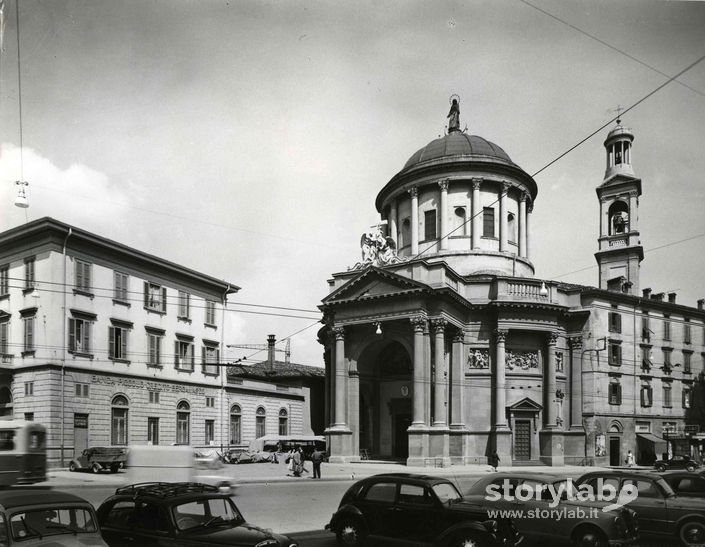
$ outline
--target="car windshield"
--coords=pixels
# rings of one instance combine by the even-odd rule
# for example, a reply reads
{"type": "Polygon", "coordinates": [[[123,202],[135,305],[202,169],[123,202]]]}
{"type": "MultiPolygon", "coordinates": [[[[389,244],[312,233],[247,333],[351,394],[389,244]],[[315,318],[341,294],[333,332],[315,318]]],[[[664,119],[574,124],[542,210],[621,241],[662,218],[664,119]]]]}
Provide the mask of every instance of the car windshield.
{"type": "Polygon", "coordinates": [[[39,509],[15,513],[10,518],[10,528],[14,540],[19,541],[31,538],[42,537],[58,534],[71,534],[96,533],[97,529],[92,511],[86,508],[53,508],[51,509],[39,509]]]}
{"type": "Polygon", "coordinates": [[[227,525],[234,526],[241,524],[244,520],[242,516],[229,498],[207,498],[192,501],[176,505],[172,509],[175,521],[179,530],[183,531],[206,527],[227,525]]]}
{"type": "Polygon", "coordinates": [[[431,488],[442,503],[458,501],[462,500],[462,496],[452,483],[438,483],[431,488]]]}

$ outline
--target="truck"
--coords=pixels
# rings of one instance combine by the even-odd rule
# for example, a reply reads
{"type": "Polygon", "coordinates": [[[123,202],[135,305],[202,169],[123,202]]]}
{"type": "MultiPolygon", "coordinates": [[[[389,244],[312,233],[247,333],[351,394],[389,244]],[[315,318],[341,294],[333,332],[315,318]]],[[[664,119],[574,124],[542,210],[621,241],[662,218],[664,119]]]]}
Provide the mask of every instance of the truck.
{"type": "Polygon", "coordinates": [[[95,473],[105,470],[115,473],[125,466],[126,458],[126,449],[118,447],[91,447],[83,450],[81,455],[71,460],[69,464],[69,471],[75,472],[85,470],[95,473]]]}

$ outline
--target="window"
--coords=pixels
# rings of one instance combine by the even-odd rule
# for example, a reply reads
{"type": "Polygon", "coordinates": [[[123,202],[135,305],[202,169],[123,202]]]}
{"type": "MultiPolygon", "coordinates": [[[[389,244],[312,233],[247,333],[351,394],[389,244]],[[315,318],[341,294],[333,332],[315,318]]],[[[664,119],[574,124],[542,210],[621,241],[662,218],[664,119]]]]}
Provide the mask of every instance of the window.
{"type": "Polygon", "coordinates": [[[34,421],[34,412],[25,412],[24,415],[24,420],[27,421],[34,421]]]}
{"type": "Polygon", "coordinates": [[[0,267],[0,296],[3,296],[9,294],[9,266],[5,265],[0,267]]]}
{"type": "Polygon", "coordinates": [[[161,347],[163,335],[152,332],[147,332],[148,342],[148,360],[147,364],[151,366],[161,366],[161,347]]]}
{"type": "Polygon", "coordinates": [[[610,381],[608,392],[609,404],[614,405],[621,405],[622,395],[622,389],[621,385],[617,379],[614,379],[610,381]]]}
{"type": "Polygon", "coordinates": [[[75,262],[75,281],[74,285],[76,289],[81,291],[90,292],[91,288],[91,263],[76,259],[75,262]]]}
{"type": "Polygon", "coordinates": [[[236,404],[231,407],[230,412],[230,444],[241,444],[241,409],[239,405],[236,404]]]}
{"type": "Polygon", "coordinates": [[[494,208],[490,207],[483,207],[483,237],[495,237],[495,231],[494,208]]]}
{"type": "Polygon", "coordinates": [[[24,395],[27,396],[33,396],[34,394],[34,383],[35,382],[31,381],[29,382],[25,382],[24,385],[24,395]]]}
{"type": "Polygon", "coordinates": [[[154,283],[144,282],[144,307],[148,310],[162,313],[166,313],[166,304],[167,292],[166,288],[154,283]]]}
{"type": "Polygon", "coordinates": [[[205,422],[205,444],[209,445],[214,442],[214,420],[208,418],[205,422]]]}
{"type": "Polygon", "coordinates": [[[621,333],[621,315],[616,312],[609,312],[609,332],[617,333],[621,333]]]}
{"type": "Polygon", "coordinates": [[[256,411],[256,432],[255,437],[258,438],[264,436],[266,433],[266,410],[262,407],[258,407],[256,411]]]}
{"type": "Polygon", "coordinates": [[[159,404],[160,400],[160,392],[156,391],[149,391],[149,403],[155,404],[159,404]]]}
{"type": "Polygon", "coordinates": [[[180,401],[177,406],[177,417],[176,444],[187,445],[190,443],[190,406],[188,402],[184,401],[180,401]]]}
{"type": "Polygon", "coordinates": [[[68,348],[70,352],[88,354],[91,350],[90,340],[91,328],[91,321],[83,318],[74,317],[69,319],[69,337],[68,348]]]}
{"type": "Polygon", "coordinates": [[[175,340],[175,368],[187,371],[193,371],[194,367],[193,342],[182,340],[175,340]]]}
{"type": "Polygon", "coordinates": [[[33,289],[35,286],[35,259],[36,258],[33,257],[25,259],[25,289],[33,289]]]}
{"type": "Polygon", "coordinates": [[[682,407],[685,409],[689,409],[691,406],[691,387],[689,386],[683,386],[682,397],[682,407]]]}
{"type": "Polygon", "coordinates": [[[664,383],[663,388],[663,404],[664,408],[672,408],[672,387],[670,383],[664,383]]]}
{"type": "Polygon", "coordinates": [[[78,383],[75,383],[75,396],[81,398],[89,398],[89,384],[85,384],[76,382],[78,383]]]}
{"type": "Polygon", "coordinates": [[[424,240],[428,241],[433,240],[437,238],[437,231],[436,210],[430,210],[424,212],[424,240]]]}
{"type": "Polygon", "coordinates": [[[646,372],[650,371],[652,366],[651,355],[651,346],[642,346],[642,371],[646,372]]]}
{"type": "Polygon", "coordinates": [[[507,217],[507,240],[510,242],[517,242],[516,231],[516,225],[515,216],[513,213],[509,213],[507,217]]]}
{"type": "Polygon", "coordinates": [[[6,317],[3,321],[0,317],[0,357],[4,357],[8,355],[9,345],[9,322],[6,317]]]}
{"type": "Polygon", "coordinates": [[[671,325],[670,318],[668,315],[664,315],[663,328],[663,339],[666,340],[671,340],[671,325]]]}
{"type": "Polygon", "coordinates": [[[115,300],[123,303],[128,301],[128,275],[120,272],[114,271],[114,298],[115,300]]]}
{"type": "Polygon", "coordinates": [[[465,207],[455,207],[454,211],[455,215],[455,223],[453,235],[458,236],[467,235],[468,231],[468,224],[466,221],[466,211],[465,207]]]}
{"type": "Polygon", "coordinates": [[[641,406],[645,408],[651,407],[653,403],[653,393],[651,385],[647,383],[643,383],[640,392],[641,406]]]}
{"type": "Polygon", "coordinates": [[[385,502],[394,503],[396,492],[396,483],[376,483],[369,487],[364,497],[366,500],[371,501],[385,502]]]}
{"type": "Polygon", "coordinates": [[[208,325],[215,325],[215,301],[205,300],[205,323],[208,325]]]}
{"type": "Polygon", "coordinates": [[[126,397],[122,395],[117,395],[112,399],[111,420],[111,444],[115,446],[123,446],[128,444],[128,401],[126,397]]]}
{"type": "Polygon", "coordinates": [[[409,218],[405,218],[402,222],[401,229],[401,243],[400,247],[407,246],[411,244],[411,224],[409,218]]]}
{"type": "Polygon", "coordinates": [[[207,408],[214,408],[215,404],[215,399],[214,397],[206,396],[205,399],[207,408]]]}
{"type": "Polygon", "coordinates": [[[23,324],[24,328],[23,339],[23,352],[33,352],[35,349],[35,341],[34,337],[35,327],[35,319],[34,315],[31,316],[23,317],[23,324]]]}
{"type": "Polygon", "coordinates": [[[684,328],[684,343],[689,344],[691,343],[691,327],[689,321],[689,319],[685,319],[684,328]]]}
{"type": "Polygon", "coordinates": [[[279,435],[283,436],[288,435],[288,413],[286,409],[281,409],[279,412],[279,435]]]}
{"type": "Polygon", "coordinates": [[[190,319],[190,294],[183,291],[178,291],[178,317],[182,319],[190,319]]]}
{"type": "Polygon", "coordinates": [[[691,358],[692,354],[693,353],[684,351],[683,354],[683,373],[689,374],[692,373],[692,365],[691,358]]]}
{"type": "Polygon", "coordinates": [[[650,341],[650,337],[651,331],[649,325],[649,319],[648,315],[644,315],[646,316],[642,316],[641,326],[642,330],[642,334],[641,334],[643,342],[644,341],[650,341]]]}
{"type": "Polygon", "coordinates": [[[662,368],[665,374],[671,374],[673,368],[672,363],[671,357],[672,353],[672,348],[663,348],[663,366],[662,368]]]}
{"type": "Polygon", "coordinates": [[[400,484],[399,493],[399,503],[414,504],[425,504],[427,505],[432,503],[431,497],[423,486],[407,484],[400,484]]]}
{"type": "Polygon", "coordinates": [[[126,360],[127,356],[128,329],[120,326],[109,326],[109,359],[126,360]]]}
{"type": "Polygon", "coordinates": [[[218,364],[219,362],[219,348],[214,343],[209,343],[209,344],[202,346],[202,359],[203,373],[206,374],[219,375],[219,370],[218,364]]]}
{"type": "Polygon", "coordinates": [[[621,365],[622,361],[621,346],[620,344],[612,341],[609,345],[609,350],[608,354],[609,364],[612,365],[621,365]]]}
{"type": "Polygon", "coordinates": [[[147,428],[148,426],[147,437],[148,444],[155,445],[159,445],[159,417],[148,417],[147,428]]]}

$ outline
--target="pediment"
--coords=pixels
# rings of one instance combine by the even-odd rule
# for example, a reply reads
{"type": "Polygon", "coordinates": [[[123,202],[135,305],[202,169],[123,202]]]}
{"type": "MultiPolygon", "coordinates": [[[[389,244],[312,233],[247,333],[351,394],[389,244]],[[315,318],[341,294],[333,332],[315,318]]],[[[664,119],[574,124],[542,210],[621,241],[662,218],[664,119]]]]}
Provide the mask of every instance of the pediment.
{"type": "Polygon", "coordinates": [[[508,407],[511,412],[537,412],[541,411],[543,407],[528,397],[526,397],[508,407]]]}
{"type": "Polygon", "coordinates": [[[431,288],[427,285],[375,267],[370,267],[323,299],[323,304],[342,303],[342,302],[376,298],[395,295],[426,291],[431,288]]]}

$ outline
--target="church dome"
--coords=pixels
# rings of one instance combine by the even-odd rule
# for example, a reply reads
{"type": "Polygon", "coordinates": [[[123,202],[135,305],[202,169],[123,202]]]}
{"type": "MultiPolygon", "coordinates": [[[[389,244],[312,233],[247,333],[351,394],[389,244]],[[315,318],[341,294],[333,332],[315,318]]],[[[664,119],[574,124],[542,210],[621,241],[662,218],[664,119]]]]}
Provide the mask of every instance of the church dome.
{"type": "Polygon", "coordinates": [[[499,146],[479,136],[471,135],[458,131],[453,131],[440,138],[435,139],[414,153],[406,163],[400,173],[403,173],[418,166],[440,163],[465,162],[471,160],[480,161],[497,162],[515,166],[506,152],[499,146]]]}

